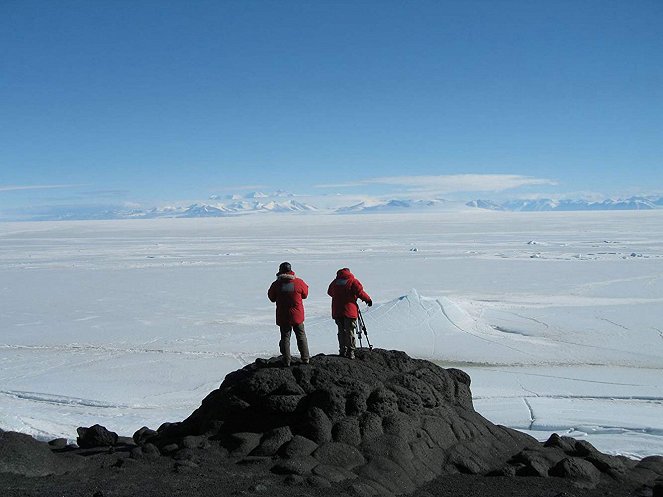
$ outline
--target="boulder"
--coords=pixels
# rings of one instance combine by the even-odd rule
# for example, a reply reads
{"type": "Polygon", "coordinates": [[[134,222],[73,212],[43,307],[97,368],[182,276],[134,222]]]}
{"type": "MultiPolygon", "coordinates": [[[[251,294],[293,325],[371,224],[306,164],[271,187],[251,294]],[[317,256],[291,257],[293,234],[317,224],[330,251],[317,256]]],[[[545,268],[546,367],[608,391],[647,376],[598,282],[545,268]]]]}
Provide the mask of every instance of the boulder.
{"type": "Polygon", "coordinates": [[[146,443],[151,439],[157,436],[158,432],[147,427],[143,426],[133,434],[133,440],[136,445],[142,445],[146,443]]]}
{"type": "Polygon", "coordinates": [[[330,442],[322,445],[313,452],[312,456],[320,461],[320,463],[341,468],[350,469],[365,464],[366,460],[360,451],[355,447],[347,444],[330,442]]]}
{"type": "Polygon", "coordinates": [[[313,453],[313,452],[318,446],[318,444],[300,435],[295,435],[291,440],[283,445],[279,450],[279,456],[286,459],[307,456],[313,453]]]}
{"type": "Polygon", "coordinates": [[[293,437],[290,427],[286,426],[284,427],[275,428],[264,434],[259,444],[250,454],[254,456],[272,456],[285,444],[290,441],[293,437]]]}
{"type": "Polygon", "coordinates": [[[88,428],[82,427],[77,428],[78,437],[77,439],[77,443],[80,448],[113,447],[118,443],[118,437],[117,433],[112,432],[100,425],[96,424],[88,428]]]}
{"type": "Polygon", "coordinates": [[[569,457],[562,460],[553,467],[550,471],[550,475],[572,480],[575,485],[581,488],[594,488],[600,482],[601,474],[599,470],[591,463],[581,458],[575,457],[569,457]]]}

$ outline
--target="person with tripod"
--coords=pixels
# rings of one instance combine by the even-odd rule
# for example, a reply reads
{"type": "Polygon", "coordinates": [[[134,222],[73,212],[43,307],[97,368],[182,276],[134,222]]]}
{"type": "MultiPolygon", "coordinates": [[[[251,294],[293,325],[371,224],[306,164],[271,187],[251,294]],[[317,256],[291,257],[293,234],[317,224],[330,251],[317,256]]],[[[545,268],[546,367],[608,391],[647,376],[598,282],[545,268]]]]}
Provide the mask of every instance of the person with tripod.
{"type": "Polygon", "coordinates": [[[291,366],[290,341],[292,331],[294,331],[302,363],[308,365],[310,358],[308,346],[304,325],[304,308],[302,300],[308,297],[308,285],[293,272],[290,263],[284,261],[279,267],[277,278],[271,285],[268,291],[269,300],[276,303],[276,323],[279,327],[281,336],[279,346],[284,366],[291,366]]]}
{"type": "Polygon", "coordinates": [[[364,301],[369,307],[372,306],[372,300],[369,295],[365,292],[361,283],[350,271],[348,267],[337,270],[336,278],[330,283],[327,294],[332,297],[332,317],[335,321],[338,329],[339,355],[353,360],[356,346],[356,337],[355,333],[359,311],[357,303],[357,299],[364,301]]]}

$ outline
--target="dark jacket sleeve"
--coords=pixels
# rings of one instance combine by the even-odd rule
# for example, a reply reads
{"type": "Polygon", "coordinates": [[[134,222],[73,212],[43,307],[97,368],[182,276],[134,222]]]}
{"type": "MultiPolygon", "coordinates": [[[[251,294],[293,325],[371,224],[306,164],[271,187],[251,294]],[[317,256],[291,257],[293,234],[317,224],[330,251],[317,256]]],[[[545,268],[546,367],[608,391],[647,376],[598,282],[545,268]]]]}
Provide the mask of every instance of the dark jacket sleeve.
{"type": "Polygon", "coordinates": [[[334,295],[333,291],[333,285],[334,287],[335,280],[333,280],[330,284],[328,288],[327,294],[331,297],[335,296],[334,295]]]}

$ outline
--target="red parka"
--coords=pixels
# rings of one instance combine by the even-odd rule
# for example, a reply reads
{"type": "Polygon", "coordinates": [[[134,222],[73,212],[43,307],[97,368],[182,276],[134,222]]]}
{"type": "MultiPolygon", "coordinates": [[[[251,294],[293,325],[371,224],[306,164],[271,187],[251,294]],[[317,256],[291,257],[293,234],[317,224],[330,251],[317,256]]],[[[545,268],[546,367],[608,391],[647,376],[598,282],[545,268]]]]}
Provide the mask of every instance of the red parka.
{"type": "Polygon", "coordinates": [[[332,319],[349,318],[357,319],[358,315],[358,306],[356,302],[357,298],[367,303],[371,300],[370,296],[364,291],[361,283],[346,267],[337,271],[337,277],[330,283],[327,294],[332,297],[332,319]]]}
{"type": "Polygon", "coordinates": [[[302,299],[306,299],[308,295],[308,285],[301,279],[296,277],[293,271],[286,273],[281,273],[277,275],[277,280],[273,282],[268,291],[268,296],[269,300],[276,303],[276,324],[279,326],[295,325],[303,323],[305,318],[302,299]]]}

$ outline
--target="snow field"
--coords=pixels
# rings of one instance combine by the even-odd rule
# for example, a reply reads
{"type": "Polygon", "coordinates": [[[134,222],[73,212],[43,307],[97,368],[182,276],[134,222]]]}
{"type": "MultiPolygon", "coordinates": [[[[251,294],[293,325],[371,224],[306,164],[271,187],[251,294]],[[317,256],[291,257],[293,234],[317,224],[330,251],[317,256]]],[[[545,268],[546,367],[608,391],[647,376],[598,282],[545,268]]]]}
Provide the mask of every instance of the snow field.
{"type": "Polygon", "coordinates": [[[463,211],[410,215],[275,215],[237,218],[21,223],[0,224],[0,428],[27,432],[43,438],[74,437],[76,427],[98,423],[127,436],[145,424],[155,429],[161,422],[182,420],[233,370],[258,358],[278,354],[278,333],[266,292],[280,262],[287,260],[312,289],[306,304],[306,325],[312,353],[334,353],[338,348],[326,290],[338,267],[349,266],[376,303],[371,309],[362,306],[371,341],[377,347],[405,350],[408,354],[463,368],[471,374],[476,409],[492,421],[525,430],[543,440],[553,431],[586,438],[603,450],[638,457],[663,453],[662,399],[663,341],[663,212],[513,213],[463,211]]]}

